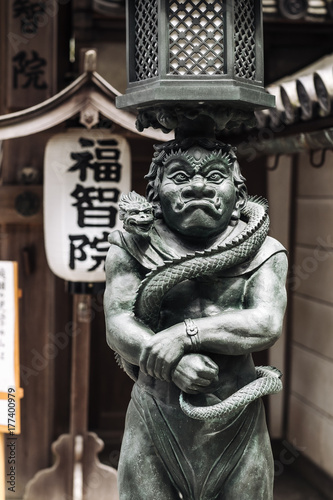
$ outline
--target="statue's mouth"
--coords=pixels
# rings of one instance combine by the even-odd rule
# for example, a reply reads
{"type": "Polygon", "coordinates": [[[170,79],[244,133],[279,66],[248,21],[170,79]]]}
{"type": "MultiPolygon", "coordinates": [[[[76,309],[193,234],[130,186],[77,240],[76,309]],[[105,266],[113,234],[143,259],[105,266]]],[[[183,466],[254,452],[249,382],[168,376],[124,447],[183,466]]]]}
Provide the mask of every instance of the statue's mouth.
{"type": "Polygon", "coordinates": [[[151,227],[152,222],[150,219],[149,221],[138,223],[137,223],[133,221],[130,222],[129,225],[135,227],[139,228],[142,232],[146,232],[148,233],[151,227]]]}
{"type": "Polygon", "coordinates": [[[150,223],[142,223],[144,224],[139,224],[138,227],[139,227],[141,231],[146,232],[150,231],[151,225],[150,223]]]}
{"type": "Polygon", "coordinates": [[[176,209],[179,213],[187,211],[190,209],[201,209],[207,212],[211,212],[215,214],[222,214],[221,206],[221,202],[219,198],[215,198],[211,200],[205,199],[191,199],[187,201],[182,200],[177,203],[176,209]]]}

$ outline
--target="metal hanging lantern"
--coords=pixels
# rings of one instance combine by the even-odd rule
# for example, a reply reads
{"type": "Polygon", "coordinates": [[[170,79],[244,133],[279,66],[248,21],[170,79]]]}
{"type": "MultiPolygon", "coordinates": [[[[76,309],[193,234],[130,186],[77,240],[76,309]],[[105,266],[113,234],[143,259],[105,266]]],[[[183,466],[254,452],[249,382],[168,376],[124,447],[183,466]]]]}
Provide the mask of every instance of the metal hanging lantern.
{"type": "Polygon", "coordinates": [[[260,109],[274,106],[274,97],[267,94],[263,86],[263,40],[261,0],[127,0],[127,20],[128,86],[126,94],[117,98],[117,107],[140,110],[152,108],[157,105],[174,106],[178,103],[200,105],[217,103],[242,110],[260,109]]]}

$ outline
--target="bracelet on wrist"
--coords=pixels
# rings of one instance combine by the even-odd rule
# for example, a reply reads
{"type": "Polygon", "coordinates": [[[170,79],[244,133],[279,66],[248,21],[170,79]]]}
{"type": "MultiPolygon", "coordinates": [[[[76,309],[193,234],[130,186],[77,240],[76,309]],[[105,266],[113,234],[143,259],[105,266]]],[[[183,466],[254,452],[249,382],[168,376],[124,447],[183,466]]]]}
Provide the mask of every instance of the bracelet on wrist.
{"type": "Polygon", "coordinates": [[[189,338],[191,343],[191,349],[190,347],[191,352],[198,352],[200,348],[199,330],[197,326],[191,318],[184,319],[185,329],[186,334],[189,338]]]}

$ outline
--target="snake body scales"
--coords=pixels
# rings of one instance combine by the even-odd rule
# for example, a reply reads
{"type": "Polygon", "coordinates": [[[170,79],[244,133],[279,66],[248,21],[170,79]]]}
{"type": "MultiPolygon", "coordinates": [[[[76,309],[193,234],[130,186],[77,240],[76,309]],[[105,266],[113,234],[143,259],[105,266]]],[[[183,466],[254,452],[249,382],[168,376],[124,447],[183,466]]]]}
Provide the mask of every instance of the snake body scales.
{"type": "MultiPolygon", "coordinates": [[[[185,280],[214,275],[244,262],[256,254],[263,243],[268,233],[269,226],[268,207],[265,199],[254,197],[249,199],[248,203],[241,213],[241,218],[247,223],[245,228],[236,238],[208,250],[193,253],[166,263],[153,269],[145,278],[138,289],[133,313],[154,331],[158,329],[159,312],[164,296],[172,287],[185,280]]],[[[256,367],[257,379],[242,388],[225,400],[215,405],[202,407],[197,407],[190,404],[182,392],[180,396],[180,405],[183,411],[191,418],[202,420],[230,417],[256,399],[268,394],[272,394],[278,392],[282,389],[281,374],[277,369],[270,367],[256,367]]],[[[116,353],[117,362],[133,380],[137,380],[139,368],[129,363],[116,353]]]]}

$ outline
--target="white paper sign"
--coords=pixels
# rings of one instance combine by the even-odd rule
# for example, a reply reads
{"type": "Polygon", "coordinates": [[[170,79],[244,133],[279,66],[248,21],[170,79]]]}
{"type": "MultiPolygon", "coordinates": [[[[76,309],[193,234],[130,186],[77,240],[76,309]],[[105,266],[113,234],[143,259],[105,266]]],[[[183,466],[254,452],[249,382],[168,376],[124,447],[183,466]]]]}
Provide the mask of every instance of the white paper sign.
{"type": "Polygon", "coordinates": [[[17,318],[16,317],[15,289],[14,270],[14,262],[0,261],[0,393],[7,393],[9,388],[15,387],[15,335],[17,318]]]}
{"type": "Polygon", "coordinates": [[[125,138],[102,129],[88,131],[84,129],[73,129],[61,134],[55,135],[47,144],[44,163],[44,224],[46,253],[49,266],[56,275],[66,280],[77,282],[99,282],[105,280],[104,265],[109,245],[107,239],[111,231],[122,227],[118,214],[118,202],[121,194],[131,190],[131,162],[129,146],[125,138]]]}

